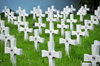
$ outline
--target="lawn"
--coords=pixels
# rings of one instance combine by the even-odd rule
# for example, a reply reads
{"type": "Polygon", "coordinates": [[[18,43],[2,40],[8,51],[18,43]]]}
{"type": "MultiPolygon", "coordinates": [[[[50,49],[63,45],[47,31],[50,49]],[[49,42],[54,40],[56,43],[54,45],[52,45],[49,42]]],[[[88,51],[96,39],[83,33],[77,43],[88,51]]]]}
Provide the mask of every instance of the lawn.
{"type": "MultiPolygon", "coordinates": [[[[30,42],[29,40],[24,40],[24,32],[19,33],[17,27],[18,26],[7,22],[7,18],[3,17],[3,13],[2,15],[2,20],[5,20],[5,24],[7,28],[8,26],[10,29],[10,34],[15,36],[15,37],[17,40],[17,48],[21,48],[22,50],[22,55],[18,56],[17,54],[16,58],[17,56],[16,62],[17,60],[17,66],[48,66],[49,62],[48,64],[48,58],[42,58],[42,54],[41,51],[44,50],[48,50],[48,46],[47,44],[49,40],[49,34],[45,34],[45,29],[49,29],[49,22],[46,21],[46,18],[43,18],[43,23],[46,23],[46,28],[43,28],[43,34],[39,35],[43,38],[45,38],[45,42],[44,43],[40,43],[39,50],[37,51],[33,50],[35,49],[34,46],[34,42],[30,42]]],[[[61,59],[57,59],[56,57],[55,61],[55,65],[58,66],[81,66],[82,62],[84,62],[84,56],[85,52],[87,54],[91,54],[91,44],[95,43],[94,42],[94,40],[99,40],[100,42],[100,24],[98,25],[93,25],[95,26],[94,29],[95,30],[89,30],[89,37],[82,37],[81,41],[81,45],[79,44],[75,46],[71,46],[71,49],[70,56],[67,56],[65,52],[65,45],[63,44],[59,44],[59,38],[64,38],[61,35],[61,29],[59,29],[57,28],[57,24],[61,23],[59,22],[54,22],[54,28],[58,30],[59,30],[59,34],[55,35],[54,34],[55,46],[55,50],[58,51],[62,51],[62,57],[61,59]]],[[[12,66],[10,59],[10,55],[9,54],[5,54],[4,51],[4,43],[1,43],[0,41],[0,66],[12,66]]],[[[33,24],[36,20],[36,23],[38,19],[34,20],[32,19],[32,15],[28,15],[30,16],[25,19],[29,22],[29,27],[34,29],[37,29],[37,27],[32,26],[35,24],[33,24]]],[[[79,21],[79,17],[80,16],[75,15],[75,19],[77,19],[78,21],[78,23],[77,24],[82,24],[84,23],[79,21]]],[[[84,21],[85,19],[89,20],[90,18],[90,14],[88,14],[84,17],[84,21]]],[[[33,33],[29,33],[29,36],[33,36],[32,35],[34,36],[34,31],[33,33]]],[[[73,39],[76,39],[76,36],[72,36],[73,39]]],[[[74,28],[77,28],[75,27],[76,25],[75,23],[74,25],[74,28]]],[[[70,30],[65,30],[68,31],[70,30]]],[[[68,24],[67,22],[66,24],[68,24]]]]}

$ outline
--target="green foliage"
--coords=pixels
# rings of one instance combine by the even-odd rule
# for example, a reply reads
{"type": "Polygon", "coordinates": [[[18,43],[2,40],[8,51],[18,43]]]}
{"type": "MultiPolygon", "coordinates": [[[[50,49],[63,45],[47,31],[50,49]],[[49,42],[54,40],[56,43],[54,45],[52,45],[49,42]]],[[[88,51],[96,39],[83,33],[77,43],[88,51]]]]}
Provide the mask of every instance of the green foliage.
{"type": "MultiPolygon", "coordinates": [[[[23,51],[22,50],[22,55],[18,56],[17,54],[17,66],[48,66],[49,62],[48,64],[48,58],[42,58],[41,54],[41,50],[48,50],[47,42],[49,41],[49,34],[45,34],[45,28],[43,28],[43,34],[41,35],[40,36],[44,38],[45,38],[45,42],[43,43],[44,44],[40,43],[39,50],[37,51],[34,50],[34,42],[30,42],[29,40],[24,40],[24,34],[23,32],[19,33],[18,32],[17,26],[7,22],[7,18],[3,18],[5,17],[1,18],[6,21],[5,22],[6,26],[10,27],[10,34],[15,36],[15,37],[17,40],[17,47],[22,49],[23,51]]],[[[54,35],[55,45],[55,50],[58,51],[62,51],[62,58],[60,59],[55,59],[55,65],[58,66],[81,66],[81,63],[85,61],[82,60],[84,60],[84,56],[85,52],[87,54],[91,54],[91,44],[95,43],[94,42],[94,40],[99,40],[100,42],[100,23],[99,25],[95,25],[95,27],[93,31],[89,30],[89,37],[82,37],[82,43],[81,45],[71,46],[71,49],[70,56],[67,56],[65,52],[65,48],[64,44],[59,44],[59,38],[62,38],[61,33],[60,34],[61,29],[59,29],[59,33],[58,35],[54,35]]],[[[10,55],[9,54],[5,54],[4,51],[4,43],[1,43],[0,41],[0,66],[12,66],[10,59],[10,55]]],[[[33,25],[32,15],[31,14],[28,18],[27,16],[27,20],[29,23],[30,28],[36,29],[33,25]]],[[[49,27],[49,22],[47,22],[45,18],[43,18],[43,22],[46,23],[46,29],[50,28],[49,27]]],[[[75,19],[76,17],[78,20],[78,24],[83,24],[83,23],[79,21],[79,17],[80,16],[75,15],[75,19]]],[[[84,19],[88,19],[88,20],[90,19],[90,15],[89,14],[85,16],[84,19]]],[[[61,22],[56,23],[55,21],[54,25],[55,23],[55,29],[57,29],[57,24],[61,22]]],[[[30,36],[34,35],[34,33],[29,33],[29,37],[30,36]]],[[[77,38],[72,36],[73,40],[74,39],[77,38]]],[[[76,25],[75,23],[74,27],[77,28],[75,27],[76,25]]]]}

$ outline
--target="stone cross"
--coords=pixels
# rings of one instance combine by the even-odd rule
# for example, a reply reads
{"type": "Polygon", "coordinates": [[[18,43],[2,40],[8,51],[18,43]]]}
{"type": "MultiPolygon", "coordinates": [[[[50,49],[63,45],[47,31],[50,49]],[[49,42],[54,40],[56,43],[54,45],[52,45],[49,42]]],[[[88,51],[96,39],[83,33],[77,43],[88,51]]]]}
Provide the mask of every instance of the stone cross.
{"type": "Polygon", "coordinates": [[[33,9],[31,12],[33,15],[33,19],[36,19],[36,13],[37,15],[36,8],[34,6],[33,9]]]}
{"type": "Polygon", "coordinates": [[[29,23],[28,22],[24,22],[24,27],[20,27],[19,31],[24,31],[24,39],[28,39],[28,33],[31,32],[32,34],[33,30],[32,28],[29,28],[29,23]]]}
{"type": "Polygon", "coordinates": [[[54,30],[54,24],[52,23],[49,24],[49,29],[47,29],[46,28],[45,33],[49,33],[50,35],[50,41],[54,41],[54,34],[58,34],[58,30],[54,30]]]}
{"type": "Polygon", "coordinates": [[[34,35],[36,36],[32,37],[34,36],[30,36],[29,39],[30,41],[34,41],[35,49],[36,50],[40,49],[39,48],[39,43],[44,43],[44,38],[41,38],[39,35],[39,30],[37,29],[34,30],[34,35]]]}
{"type": "Polygon", "coordinates": [[[77,27],[76,31],[72,31],[72,35],[76,35],[77,37],[77,43],[80,44],[81,44],[81,36],[85,36],[85,32],[82,32],[81,29],[81,25],[77,25],[76,29],[77,27]]]}
{"type": "Polygon", "coordinates": [[[38,18],[38,22],[40,23],[35,23],[35,26],[39,28],[39,31],[41,35],[42,33],[42,27],[46,27],[46,24],[42,23],[42,18],[38,18]]]}
{"type": "Polygon", "coordinates": [[[22,55],[22,49],[18,49],[16,46],[16,40],[17,39],[13,38],[11,40],[11,47],[5,47],[5,54],[6,54],[10,53],[11,61],[13,65],[14,66],[16,66],[16,55],[22,55]]]}
{"type": "Polygon", "coordinates": [[[9,27],[5,27],[4,32],[6,33],[4,34],[0,34],[0,40],[3,40],[5,43],[5,47],[9,47],[10,41],[11,40],[13,40],[11,39],[15,37],[13,35],[12,37],[9,33],[9,27]]]}
{"type": "Polygon", "coordinates": [[[56,15],[53,16],[56,17],[57,21],[59,21],[59,18],[62,18],[62,14],[61,16],[59,11],[58,10],[56,15]]]}
{"type": "Polygon", "coordinates": [[[70,30],[73,30],[74,28],[73,23],[77,23],[77,21],[78,20],[74,19],[74,15],[72,14],[70,14],[70,19],[67,19],[67,22],[70,23],[70,30]]]}
{"type": "Polygon", "coordinates": [[[65,23],[64,19],[61,19],[61,24],[57,24],[57,28],[61,28],[61,35],[64,36],[65,34],[64,35],[65,31],[64,29],[68,29],[69,27],[69,25],[65,25],[65,23]]]}
{"type": "Polygon", "coordinates": [[[54,49],[54,42],[50,41],[48,43],[48,51],[44,50],[42,50],[42,57],[48,57],[49,61],[49,66],[55,66],[55,58],[62,58],[62,54],[61,51],[56,52],[54,49]]]}
{"type": "Polygon", "coordinates": [[[20,17],[18,15],[18,21],[15,21],[14,24],[18,26],[18,31],[20,29],[21,25],[24,25],[24,22],[22,22],[20,17]]]}
{"type": "Polygon", "coordinates": [[[92,55],[84,54],[84,61],[90,61],[92,64],[92,66],[99,66],[98,62],[99,64],[100,62],[99,50],[100,46],[100,41],[95,40],[93,45],[92,46],[92,55]]]}
{"type": "Polygon", "coordinates": [[[69,53],[70,45],[76,45],[77,44],[76,40],[71,39],[71,33],[68,31],[66,31],[65,34],[65,39],[61,38],[60,38],[59,42],[61,43],[59,44],[64,43],[65,45],[65,50],[69,57],[69,53]]]}

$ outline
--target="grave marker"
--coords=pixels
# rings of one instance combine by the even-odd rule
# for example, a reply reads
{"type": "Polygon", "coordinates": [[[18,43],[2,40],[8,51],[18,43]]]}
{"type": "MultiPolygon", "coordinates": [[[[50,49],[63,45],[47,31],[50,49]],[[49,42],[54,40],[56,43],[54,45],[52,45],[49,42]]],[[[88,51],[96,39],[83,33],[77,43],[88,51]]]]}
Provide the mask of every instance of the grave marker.
{"type": "Polygon", "coordinates": [[[82,32],[81,29],[81,25],[77,25],[76,30],[77,31],[72,31],[72,35],[76,35],[77,37],[77,43],[80,44],[81,44],[81,36],[85,36],[85,32],[82,32]]]}
{"type": "Polygon", "coordinates": [[[46,27],[46,24],[42,23],[42,18],[38,18],[38,22],[40,23],[35,23],[35,26],[39,28],[39,31],[41,35],[42,33],[42,27],[46,27]]]}
{"type": "Polygon", "coordinates": [[[61,51],[57,52],[54,50],[54,42],[50,41],[52,42],[48,42],[48,51],[44,50],[42,50],[42,57],[48,57],[49,61],[49,66],[55,66],[55,58],[62,58],[62,54],[61,51]]]}
{"type": "Polygon", "coordinates": [[[100,42],[96,40],[95,40],[93,45],[92,46],[92,55],[84,54],[84,61],[90,61],[92,64],[92,66],[99,66],[100,64],[97,63],[100,63],[100,59],[99,52],[100,42]]]}
{"type": "Polygon", "coordinates": [[[52,23],[49,24],[49,29],[47,29],[46,28],[45,33],[49,33],[50,35],[50,41],[54,41],[54,34],[58,34],[58,30],[54,30],[54,24],[52,23]]]}
{"type": "Polygon", "coordinates": [[[69,27],[69,25],[65,25],[65,23],[64,19],[61,19],[61,24],[57,24],[57,28],[61,28],[61,35],[64,36],[65,35],[64,32],[65,34],[65,29],[68,29],[69,27]]]}
{"type": "Polygon", "coordinates": [[[77,23],[77,21],[78,20],[74,19],[74,15],[72,14],[70,14],[70,19],[67,19],[67,22],[70,23],[70,30],[73,30],[74,29],[73,24],[73,23],[77,23]]]}
{"type": "Polygon", "coordinates": [[[76,40],[71,39],[71,33],[68,31],[66,31],[65,34],[65,39],[61,38],[60,38],[59,42],[60,44],[63,43],[65,44],[65,50],[69,57],[69,49],[71,48],[70,45],[76,45],[77,44],[76,40]]]}
{"type": "Polygon", "coordinates": [[[14,37],[11,41],[11,47],[5,47],[5,54],[8,54],[9,52],[11,59],[11,63],[12,61],[13,66],[16,66],[16,55],[22,55],[22,49],[18,49],[16,46],[16,39],[14,37]]]}
{"type": "Polygon", "coordinates": [[[33,36],[35,37],[31,36],[29,38],[30,41],[34,41],[35,49],[38,50],[39,48],[39,43],[44,43],[44,38],[41,38],[39,35],[39,31],[40,30],[36,29],[34,31],[35,36],[33,36]]]}
{"type": "Polygon", "coordinates": [[[32,34],[33,30],[32,28],[29,28],[29,23],[28,22],[24,22],[24,27],[20,27],[19,31],[24,31],[24,39],[28,39],[28,33],[31,32],[32,34]]]}
{"type": "Polygon", "coordinates": [[[56,15],[53,16],[56,17],[57,21],[59,21],[59,18],[62,18],[62,14],[61,16],[59,11],[58,10],[56,15]]]}

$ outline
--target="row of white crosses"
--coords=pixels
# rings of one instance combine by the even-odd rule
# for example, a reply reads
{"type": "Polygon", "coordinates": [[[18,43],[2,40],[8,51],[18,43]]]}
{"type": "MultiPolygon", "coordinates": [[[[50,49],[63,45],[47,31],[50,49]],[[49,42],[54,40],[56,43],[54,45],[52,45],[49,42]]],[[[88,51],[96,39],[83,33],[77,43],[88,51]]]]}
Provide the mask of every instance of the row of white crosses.
{"type": "Polygon", "coordinates": [[[14,12],[10,11],[9,7],[8,9],[6,5],[2,11],[3,12],[4,12],[5,17],[9,18],[8,19],[8,23],[9,22],[13,23],[14,21],[15,19],[16,21],[16,17],[14,16],[14,12]]]}
{"type": "Polygon", "coordinates": [[[0,36],[0,40],[3,40],[5,44],[5,54],[10,54],[11,58],[10,56],[11,60],[11,61],[13,65],[14,66],[16,66],[16,54],[19,55],[23,54],[22,53],[22,49],[18,49],[16,46],[16,37],[15,39],[13,35],[12,37],[9,33],[10,29],[9,31],[9,27],[5,27],[5,25],[4,20],[3,22],[0,18],[0,32],[1,30],[0,36]]]}
{"type": "Polygon", "coordinates": [[[91,48],[92,46],[92,55],[86,54],[84,54],[84,59],[85,63],[82,63],[82,66],[100,66],[99,62],[100,64],[100,58],[99,54],[100,54],[99,50],[100,46],[100,41],[94,40],[94,44],[92,44],[91,48]],[[92,63],[87,63],[90,62],[92,63]]]}
{"type": "Polygon", "coordinates": [[[87,8],[87,5],[83,5],[85,6],[80,6],[82,7],[78,10],[77,15],[80,15],[80,21],[83,21],[83,16],[87,14],[87,10],[88,11],[91,9],[87,8]]]}
{"type": "Polygon", "coordinates": [[[42,50],[42,57],[48,57],[49,61],[49,66],[55,66],[55,58],[62,58],[62,54],[61,51],[56,52],[55,49],[54,45],[55,47],[54,39],[54,34],[58,34],[58,30],[54,30],[54,24],[52,23],[50,23],[49,26],[50,27],[48,31],[48,29],[45,30],[45,33],[49,33],[50,34],[50,38],[48,42],[48,51],[46,50],[42,50]]]}
{"type": "Polygon", "coordinates": [[[54,25],[53,21],[55,21],[57,20],[52,17],[54,17],[53,14],[56,10],[55,10],[53,6],[52,7],[51,9],[48,8],[49,11],[45,13],[49,14],[48,15],[47,21],[50,21],[49,25],[49,29],[47,29],[46,28],[45,33],[49,33],[50,35],[49,36],[50,38],[48,42],[48,51],[46,50],[42,50],[42,57],[48,57],[49,61],[49,66],[55,66],[55,58],[62,58],[62,54],[61,51],[57,52],[56,53],[55,49],[54,45],[55,47],[54,43],[55,45],[54,40],[54,34],[58,34],[58,30],[54,30],[54,25]],[[52,12],[49,12],[50,11],[52,12]]]}

